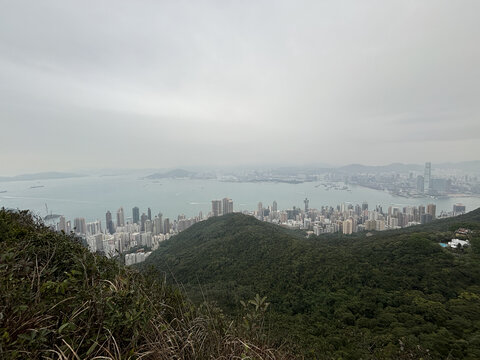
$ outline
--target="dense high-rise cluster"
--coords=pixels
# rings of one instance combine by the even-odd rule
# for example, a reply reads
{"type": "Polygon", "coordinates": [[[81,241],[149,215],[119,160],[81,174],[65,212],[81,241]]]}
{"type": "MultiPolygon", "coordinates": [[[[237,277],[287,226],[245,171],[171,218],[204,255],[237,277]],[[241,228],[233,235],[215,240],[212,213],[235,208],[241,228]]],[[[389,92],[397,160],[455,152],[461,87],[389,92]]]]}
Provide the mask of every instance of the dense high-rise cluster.
{"type": "Polygon", "coordinates": [[[102,230],[101,220],[97,220],[93,222],[87,223],[84,217],[75,218],[73,222],[73,228],[71,221],[66,221],[65,216],[60,216],[56,229],[68,233],[72,232],[84,238],[90,249],[93,252],[99,251],[109,256],[135,251],[134,255],[126,254],[125,259],[126,263],[130,264],[142,261],[148,256],[149,251],[145,252],[145,249],[152,250],[156,249],[160,242],[181,231],[186,229],[198,221],[202,220],[203,216],[201,211],[197,217],[189,218],[182,214],[172,221],[168,218],[163,219],[163,214],[160,212],[152,218],[152,209],[148,208],[146,214],[144,211],[140,216],[140,210],[137,206],[132,209],[132,218],[126,217],[122,206],[117,210],[116,217],[116,225],[113,220],[111,211],[107,211],[105,217],[106,225],[106,229],[102,230]]]}
{"type": "MultiPolygon", "coordinates": [[[[258,203],[258,209],[254,212],[244,212],[255,216],[260,220],[275,223],[279,225],[307,230],[319,235],[323,233],[337,233],[350,234],[360,231],[381,231],[391,229],[396,229],[430,222],[437,217],[435,204],[412,206],[391,206],[385,211],[382,206],[378,205],[373,209],[369,210],[368,203],[357,204],[343,203],[335,207],[323,206],[319,209],[309,208],[309,199],[304,199],[304,210],[299,207],[278,211],[276,200],[271,206],[264,208],[262,203],[258,203]]],[[[441,213],[439,217],[447,217],[465,213],[465,206],[461,204],[455,204],[451,213],[441,213]]]]}
{"type": "MultiPolygon", "coordinates": [[[[319,209],[311,208],[309,198],[304,198],[304,208],[296,207],[279,211],[277,202],[273,201],[272,205],[266,207],[259,201],[256,211],[244,211],[245,214],[253,215],[260,220],[292,228],[299,228],[318,235],[325,233],[337,233],[350,234],[361,231],[378,231],[401,228],[418,224],[428,223],[437,217],[436,204],[413,206],[389,206],[385,211],[380,204],[370,210],[368,203],[357,204],[343,203],[335,207],[323,206],[319,209]]],[[[57,230],[68,233],[73,232],[84,238],[92,252],[100,251],[109,256],[120,254],[125,254],[125,263],[130,264],[142,261],[154,250],[158,247],[159,243],[188,228],[197,222],[205,219],[201,211],[198,216],[188,218],[182,214],[172,221],[168,218],[164,218],[161,212],[153,216],[151,208],[140,214],[139,207],[132,207],[132,217],[125,217],[124,208],[120,207],[116,213],[116,226],[112,218],[112,213],[108,210],[105,217],[106,227],[103,231],[100,219],[87,223],[84,217],[74,218],[73,225],[61,215],[56,226],[57,230]]],[[[212,200],[212,208],[207,218],[233,213],[233,200],[227,197],[220,200],[212,200]]],[[[440,217],[453,216],[465,213],[466,209],[463,204],[454,204],[452,212],[448,213],[441,212],[440,217]]]]}

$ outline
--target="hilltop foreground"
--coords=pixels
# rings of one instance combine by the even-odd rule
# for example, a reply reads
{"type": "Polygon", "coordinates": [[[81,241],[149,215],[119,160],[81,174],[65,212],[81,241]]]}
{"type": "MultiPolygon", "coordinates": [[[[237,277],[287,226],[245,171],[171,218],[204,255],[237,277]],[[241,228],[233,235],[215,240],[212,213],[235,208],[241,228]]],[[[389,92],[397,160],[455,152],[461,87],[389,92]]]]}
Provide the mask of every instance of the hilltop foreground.
{"type": "Polygon", "coordinates": [[[154,267],[172,283],[179,283],[192,298],[214,300],[228,313],[235,314],[242,309],[241,300],[251,298],[258,293],[270,302],[267,320],[271,335],[280,342],[285,341],[309,358],[344,359],[480,359],[480,240],[477,233],[480,228],[480,209],[459,217],[436,221],[428,225],[393,231],[370,234],[361,233],[351,236],[335,235],[305,239],[302,235],[242,214],[231,214],[201,222],[163,243],[144,263],[143,268],[154,267]],[[438,244],[453,238],[455,229],[461,226],[475,230],[470,237],[471,246],[464,249],[445,249],[438,244]]]}
{"type": "Polygon", "coordinates": [[[251,332],[228,321],[219,310],[206,304],[196,307],[184,298],[177,289],[134,270],[125,268],[114,261],[91,253],[74,237],[54,232],[39,223],[27,212],[16,212],[0,209],[0,359],[145,359],[224,359],[239,358],[276,359],[287,358],[277,351],[268,349],[265,345],[260,332],[251,332]]]}

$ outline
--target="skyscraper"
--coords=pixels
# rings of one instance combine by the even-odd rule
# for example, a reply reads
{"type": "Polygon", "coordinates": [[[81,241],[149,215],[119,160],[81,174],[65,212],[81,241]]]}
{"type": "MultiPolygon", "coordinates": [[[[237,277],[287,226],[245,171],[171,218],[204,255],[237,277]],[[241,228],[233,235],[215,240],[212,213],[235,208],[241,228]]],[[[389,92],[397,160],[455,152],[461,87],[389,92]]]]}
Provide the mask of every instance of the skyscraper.
{"type": "Polygon", "coordinates": [[[466,212],[466,208],[465,205],[458,203],[453,205],[453,211],[454,215],[464,214],[466,212]]]}
{"type": "Polygon", "coordinates": [[[115,231],[114,224],[112,220],[112,216],[110,211],[107,211],[106,216],[106,226],[108,230],[109,233],[111,234],[115,233],[115,231]]]}
{"type": "Polygon", "coordinates": [[[124,212],[123,207],[120,207],[117,211],[117,227],[123,227],[125,224],[124,216],[124,212]]]}
{"type": "Polygon", "coordinates": [[[145,223],[148,218],[146,214],[144,213],[143,212],[140,219],[141,227],[141,231],[145,231],[145,223]]]}
{"type": "Polygon", "coordinates": [[[342,228],[343,234],[352,234],[353,230],[353,220],[350,218],[342,222],[342,228]]]}
{"type": "Polygon", "coordinates": [[[431,191],[431,164],[432,163],[429,162],[425,163],[424,180],[424,193],[429,194],[431,191]]]}
{"type": "Polygon", "coordinates": [[[86,223],[85,218],[75,218],[74,221],[74,228],[76,233],[78,234],[82,234],[82,235],[86,234],[86,223]]]}
{"type": "Polygon", "coordinates": [[[433,218],[431,214],[427,213],[423,213],[425,214],[422,214],[420,220],[421,224],[425,224],[431,222],[433,218]]]}
{"type": "Polygon", "coordinates": [[[221,208],[222,206],[222,201],[220,200],[212,200],[212,210],[213,216],[218,216],[223,213],[221,208]]]}
{"type": "Polygon", "coordinates": [[[69,234],[72,232],[71,223],[70,219],[69,221],[66,222],[66,233],[69,234]]]}
{"type": "Polygon", "coordinates": [[[427,205],[427,209],[426,213],[431,215],[433,220],[434,219],[436,218],[436,205],[434,204],[429,204],[427,205]]]}
{"type": "Polygon", "coordinates": [[[145,232],[153,232],[153,222],[147,218],[147,220],[145,222],[145,232]]]}
{"type": "Polygon", "coordinates": [[[232,200],[228,198],[224,198],[222,201],[222,206],[223,214],[233,213],[233,200],[232,200]]]}
{"type": "Polygon", "coordinates": [[[423,205],[419,205],[418,208],[418,215],[420,220],[422,216],[423,215],[425,214],[425,206],[423,205]]]}
{"type": "Polygon", "coordinates": [[[166,234],[170,233],[170,222],[169,218],[166,218],[164,221],[164,233],[166,234]]]}
{"type": "Polygon", "coordinates": [[[132,219],[134,224],[138,224],[140,219],[139,207],[134,207],[132,210],[132,219]]]}
{"type": "Polygon", "coordinates": [[[59,221],[58,230],[61,231],[66,232],[66,220],[64,216],[60,216],[59,221]]]}
{"type": "Polygon", "coordinates": [[[153,231],[155,235],[158,235],[163,233],[163,227],[162,218],[162,214],[160,213],[157,217],[156,215],[153,221],[154,227],[153,231]]]}
{"type": "Polygon", "coordinates": [[[148,220],[152,220],[152,213],[150,208],[148,208],[147,212],[148,220]]]}
{"type": "Polygon", "coordinates": [[[278,208],[277,202],[274,200],[272,206],[272,210],[273,212],[277,212],[278,208]]]}
{"type": "Polygon", "coordinates": [[[163,214],[161,212],[157,215],[158,223],[157,221],[158,230],[157,234],[162,234],[164,233],[163,220],[163,214]]]}
{"type": "Polygon", "coordinates": [[[98,234],[102,232],[100,219],[96,221],[92,222],[86,224],[87,230],[87,234],[90,235],[94,235],[98,234]]]}
{"type": "Polygon", "coordinates": [[[305,198],[304,200],[305,208],[305,212],[308,212],[309,206],[309,202],[308,198],[305,198]]]}
{"type": "Polygon", "coordinates": [[[422,193],[424,193],[424,177],[420,175],[418,175],[417,178],[417,185],[416,183],[417,192],[422,193]]]}
{"type": "Polygon", "coordinates": [[[354,209],[355,213],[357,216],[361,216],[362,210],[360,206],[361,205],[356,204],[354,209]]]}

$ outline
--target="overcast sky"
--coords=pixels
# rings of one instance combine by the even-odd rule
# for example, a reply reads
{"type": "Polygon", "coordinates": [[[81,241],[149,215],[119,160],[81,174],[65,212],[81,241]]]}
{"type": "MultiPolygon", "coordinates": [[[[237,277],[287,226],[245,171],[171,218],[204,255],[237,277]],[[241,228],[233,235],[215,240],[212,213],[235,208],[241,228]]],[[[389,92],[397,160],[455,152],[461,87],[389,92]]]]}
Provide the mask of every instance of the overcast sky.
{"type": "Polygon", "coordinates": [[[0,175],[50,170],[71,170],[77,168],[162,168],[194,165],[351,163],[382,164],[397,162],[411,163],[477,160],[480,147],[480,1],[405,1],[292,1],[74,1],[0,0],[0,175]]]}

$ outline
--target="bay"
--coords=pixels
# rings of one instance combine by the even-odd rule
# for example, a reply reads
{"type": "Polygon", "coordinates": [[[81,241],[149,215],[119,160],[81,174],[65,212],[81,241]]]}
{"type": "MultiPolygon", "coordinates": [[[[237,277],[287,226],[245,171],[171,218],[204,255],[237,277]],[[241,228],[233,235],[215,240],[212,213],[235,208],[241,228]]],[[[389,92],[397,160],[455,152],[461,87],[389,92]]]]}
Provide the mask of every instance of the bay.
{"type": "Polygon", "coordinates": [[[307,182],[298,184],[280,183],[248,183],[226,182],[215,180],[163,179],[154,181],[141,179],[145,174],[132,174],[109,176],[89,176],[76,178],[30,181],[0,182],[0,191],[7,191],[0,194],[0,207],[19,209],[28,209],[41,216],[51,213],[63,215],[69,220],[78,217],[85,217],[88,222],[98,219],[105,223],[105,212],[111,210],[114,219],[117,210],[123,206],[126,218],[131,218],[133,206],[138,206],[141,214],[151,207],[153,216],[162,211],[164,218],[176,219],[179,214],[184,214],[188,217],[196,216],[201,211],[205,217],[211,209],[211,200],[227,197],[233,199],[235,211],[256,210],[258,202],[262,202],[264,207],[271,205],[275,199],[278,204],[278,209],[287,209],[295,206],[304,208],[303,200],[306,196],[310,201],[310,208],[319,208],[323,206],[335,206],[344,202],[358,204],[367,201],[371,210],[376,204],[383,205],[384,212],[388,206],[403,206],[436,203],[438,215],[441,211],[451,211],[454,203],[464,203],[468,212],[480,207],[480,197],[465,197],[441,199],[421,198],[405,198],[391,195],[387,192],[355,186],[349,186],[350,191],[332,189],[328,190],[319,182],[307,182]]]}

